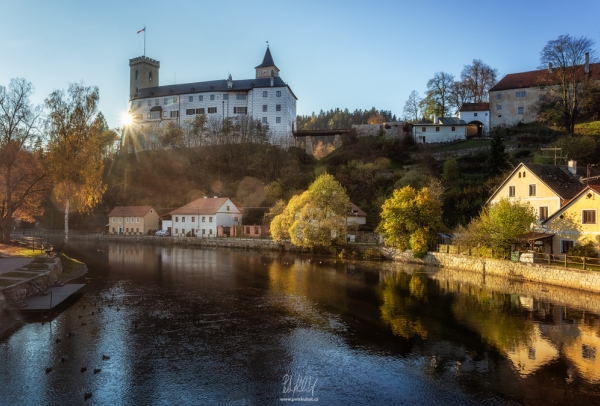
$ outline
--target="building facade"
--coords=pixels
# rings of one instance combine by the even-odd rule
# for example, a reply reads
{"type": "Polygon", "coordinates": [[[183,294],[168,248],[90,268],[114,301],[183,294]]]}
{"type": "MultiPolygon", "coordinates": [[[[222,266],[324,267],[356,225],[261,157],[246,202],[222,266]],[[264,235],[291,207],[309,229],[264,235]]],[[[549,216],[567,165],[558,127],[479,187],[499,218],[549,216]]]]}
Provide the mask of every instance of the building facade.
{"type": "Polygon", "coordinates": [[[255,79],[234,80],[230,74],[228,79],[159,86],[160,62],[150,58],[142,57],[130,59],[130,92],[129,113],[137,125],[152,125],[170,122],[182,125],[184,121],[200,114],[206,114],[208,120],[221,120],[228,118],[248,116],[267,124],[275,137],[291,136],[296,124],[296,97],[287,83],[283,81],[279,75],[279,70],[274,62],[268,46],[262,63],[255,68],[255,79]]]}
{"type": "Polygon", "coordinates": [[[223,235],[222,234],[223,227],[236,227],[242,224],[242,212],[227,198],[212,198],[204,197],[195,200],[163,216],[162,228],[173,236],[181,237],[186,236],[205,238],[211,238],[223,235]]]}
{"type": "Polygon", "coordinates": [[[419,123],[413,125],[412,132],[416,143],[441,143],[467,139],[467,123],[455,117],[444,117],[440,118],[434,117],[433,123],[419,123]]]}
{"type": "Polygon", "coordinates": [[[484,102],[482,103],[462,103],[458,110],[458,118],[468,124],[467,134],[469,136],[489,136],[490,122],[490,114],[489,103],[484,102]]]}
{"type": "Polygon", "coordinates": [[[159,227],[159,214],[150,206],[117,206],[108,214],[109,224],[109,234],[142,235],[152,231],[156,231],[159,227]]]}

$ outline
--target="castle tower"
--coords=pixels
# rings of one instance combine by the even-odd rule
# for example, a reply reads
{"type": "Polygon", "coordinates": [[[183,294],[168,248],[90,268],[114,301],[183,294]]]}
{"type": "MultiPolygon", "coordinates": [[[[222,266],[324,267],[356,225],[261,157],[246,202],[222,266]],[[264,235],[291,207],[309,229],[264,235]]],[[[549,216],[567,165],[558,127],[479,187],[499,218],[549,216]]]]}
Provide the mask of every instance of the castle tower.
{"type": "Polygon", "coordinates": [[[129,60],[130,72],[130,94],[129,99],[134,98],[138,91],[143,88],[159,86],[159,74],[160,62],[156,60],[143,56],[135,58],[129,60]]]}
{"type": "Polygon", "coordinates": [[[279,76],[279,69],[275,65],[272,57],[270,51],[269,46],[268,46],[262,62],[259,66],[255,67],[256,71],[256,78],[271,78],[273,73],[273,77],[279,76]]]}

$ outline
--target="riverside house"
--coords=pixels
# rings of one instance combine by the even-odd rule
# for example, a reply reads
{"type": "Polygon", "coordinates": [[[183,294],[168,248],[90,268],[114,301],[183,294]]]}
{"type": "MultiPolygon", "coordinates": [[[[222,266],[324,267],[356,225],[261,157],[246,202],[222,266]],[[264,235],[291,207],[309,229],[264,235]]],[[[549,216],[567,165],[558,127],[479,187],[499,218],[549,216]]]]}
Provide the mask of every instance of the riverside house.
{"type": "Polygon", "coordinates": [[[236,227],[242,224],[242,214],[238,208],[233,204],[229,198],[224,197],[220,198],[215,196],[214,198],[203,197],[195,200],[173,211],[162,216],[163,220],[162,229],[170,232],[172,236],[190,236],[203,237],[207,238],[227,235],[234,236],[236,232],[236,227]]]}
{"type": "Polygon", "coordinates": [[[109,234],[141,235],[146,234],[152,230],[157,230],[159,226],[159,216],[152,206],[116,206],[109,214],[109,234]]]}

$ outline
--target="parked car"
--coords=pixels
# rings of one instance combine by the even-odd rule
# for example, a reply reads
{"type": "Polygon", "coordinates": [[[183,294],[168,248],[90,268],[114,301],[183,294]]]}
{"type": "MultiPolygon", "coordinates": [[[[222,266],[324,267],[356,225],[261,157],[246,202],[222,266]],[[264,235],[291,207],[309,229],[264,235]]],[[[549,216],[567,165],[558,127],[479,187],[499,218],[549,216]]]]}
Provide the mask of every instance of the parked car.
{"type": "Polygon", "coordinates": [[[166,230],[159,230],[154,234],[157,236],[170,236],[170,232],[166,230]]]}

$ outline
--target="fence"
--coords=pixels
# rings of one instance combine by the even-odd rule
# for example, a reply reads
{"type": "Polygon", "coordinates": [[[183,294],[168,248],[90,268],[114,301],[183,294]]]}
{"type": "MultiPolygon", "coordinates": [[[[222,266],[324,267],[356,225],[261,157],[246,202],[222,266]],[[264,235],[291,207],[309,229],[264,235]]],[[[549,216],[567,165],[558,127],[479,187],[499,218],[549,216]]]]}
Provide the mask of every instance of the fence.
{"type": "Polygon", "coordinates": [[[565,254],[552,254],[529,252],[514,252],[510,253],[506,251],[500,252],[487,248],[475,247],[475,248],[456,245],[439,244],[437,248],[437,252],[456,254],[470,256],[474,257],[504,259],[509,258],[509,253],[511,261],[518,261],[527,263],[548,264],[546,265],[577,269],[600,271],[600,258],[595,258],[572,256],[565,254]]]}

